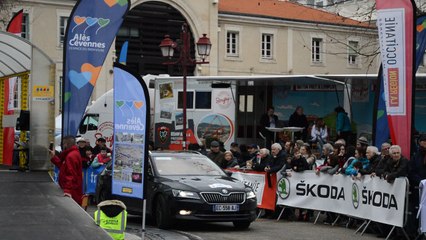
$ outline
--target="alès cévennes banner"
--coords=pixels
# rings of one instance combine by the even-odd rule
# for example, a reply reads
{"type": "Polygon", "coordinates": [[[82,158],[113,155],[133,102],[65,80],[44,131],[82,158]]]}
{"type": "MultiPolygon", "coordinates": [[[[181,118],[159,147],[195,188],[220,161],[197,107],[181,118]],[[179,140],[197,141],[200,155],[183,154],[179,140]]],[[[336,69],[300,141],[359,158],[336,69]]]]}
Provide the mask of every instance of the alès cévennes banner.
{"type": "Polygon", "coordinates": [[[116,195],[144,199],[144,181],[146,161],[148,157],[148,150],[149,112],[150,106],[148,89],[145,83],[139,75],[130,73],[129,69],[122,64],[114,63],[114,137],[112,189],[112,193],[116,195]]]}
{"type": "Polygon", "coordinates": [[[76,4],[69,18],[64,43],[63,85],[63,109],[62,136],[71,135],[76,136],[80,122],[99,76],[102,66],[117,32],[123,21],[124,17],[129,10],[130,4],[128,0],[79,0],[76,4]]]}
{"type": "Polygon", "coordinates": [[[377,27],[378,27],[383,73],[383,82],[387,112],[389,123],[390,133],[393,143],[401,146],[403,155],[409,158],[410,154],[412,117],[412,95],[414,71],[414,16],[413,5],[410,0],[376,0],[377,16],[377,27]]]}
{"type": "Polygon", "coordinates": [[[371,178],[368,174],[361,180],[354,180],[350,177],[342,175],[334,175],[322,174],[318,176],[312,171],[306,171],[302,173],[292,173],[291,177],[284,178],[278,173],[277,194],[277,205],[309,209],[332,212],[374,221],[383,223],[395,226],[402,227],[404,218],[406,194],[408,183],[407,178],[398,178],[391,184],[384,180],[377,177],[371,178]]]}

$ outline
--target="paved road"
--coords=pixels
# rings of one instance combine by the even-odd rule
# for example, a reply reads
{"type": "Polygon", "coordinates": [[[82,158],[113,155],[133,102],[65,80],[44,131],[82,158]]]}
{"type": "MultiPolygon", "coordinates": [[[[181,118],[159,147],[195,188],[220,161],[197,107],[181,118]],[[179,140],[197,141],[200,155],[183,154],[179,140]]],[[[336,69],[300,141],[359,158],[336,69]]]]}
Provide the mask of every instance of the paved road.
{"type": "MultiPolygon", "coordinates": [[[[259,219],[252,224],[249,230],[236,230],[231,223],[210,223],[188,222],[178,224],[172,232],[176,232],[189,238],[195,240],[235,240],[240,239],[249,240],[253,239],[272,240],[282,239],[289,240],[302,240],[313,239],[317,240],[342,239],[349,239],[360,240],[360,235],[354,235],[355,229],[347,229],[343,227],[334,227],[320,223],[315,225],[311,222],[294,222],[283,220],[278,221],[269,219],[259,219]]],[[[141,227],[141,217],[132,216],[128,218],[128,231],[134,234],[139,235],[141,227]]],[[[364,234],[361,238],[367,240],[378,239],[374,234],[364,234]]],[[[160,239],[174,239],[172,238],[157,238],[160,239]]],[[[150,227],[148,233],[154,228],[150,227]]]]}

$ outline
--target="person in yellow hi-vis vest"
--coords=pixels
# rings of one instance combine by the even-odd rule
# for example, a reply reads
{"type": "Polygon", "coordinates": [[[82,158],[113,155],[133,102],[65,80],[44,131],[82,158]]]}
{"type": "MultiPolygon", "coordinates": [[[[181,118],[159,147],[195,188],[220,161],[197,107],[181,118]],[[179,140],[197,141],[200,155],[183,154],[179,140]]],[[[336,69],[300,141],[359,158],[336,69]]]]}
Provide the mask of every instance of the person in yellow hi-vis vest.
{"type": "Polygon", "coordinates": [[[95,211],[94,216],[95,223],[108,232],[113,239],[118,240],[125,240],[125,232],[127,221],[127,214],[126,207],[124,203],[118,200],[108,200],[102,202],[97,205],[97,211],[95,211]]]}

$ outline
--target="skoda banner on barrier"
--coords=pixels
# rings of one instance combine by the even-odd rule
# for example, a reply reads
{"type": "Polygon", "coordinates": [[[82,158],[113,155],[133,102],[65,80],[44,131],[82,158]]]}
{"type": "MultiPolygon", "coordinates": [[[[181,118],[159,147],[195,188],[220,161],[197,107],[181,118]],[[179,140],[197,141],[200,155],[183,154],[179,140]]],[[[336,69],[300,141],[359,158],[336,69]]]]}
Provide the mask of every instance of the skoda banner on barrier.
{"type": "Polygon", "coordinates": [[[114,67],[114,137],[112,190],[112,194],[143,199],[144,195],[143,187],[144,183],[145,162],[148,157],[148,148],[149,114],[150,104],[149,100],[148,89],[144,81],[139,76],[131,74],[125,66],[115,62],[114,67]]]}
{"type": "Polygon", "coordinates": [[[412,118],[412,86],[414,74],[414,16],[413,3],[409,0],[376,0],[377,16],[377,22],[381,54],[383,81],[384,90],[391,137],[393,143],[401,146],[403,155],[409,158],[410,154],[412,118]]]}
{"type": "Polygon", "coordinates": [[[318,176],[312,171],[299,173],[292,172],[292,176],[284,178],[278,173],[277,192],[277,205],[333,212],[392,225],[402,227],[404,219],[406,193],[408,182],[406,178],[398,178],[391,184],[384,180],[377,177],[371,178],[368,174],[361,180],[354,180],[350,177],[342,175],[334,175],[322,174],[318,176]]]}
{"type": "Polygon", "coordinates": [[[238,179],[246,185],[251,187],[256,195],[258,208],[273,210],[275,210],[276,196],[275,192],[276,188],[276,175],[274,174],[269,175],[264,172],[249,171],[241,172],[236,171],[232,173],[232,177],[238,179]],[[268,178],[269,176],[269,184],[268,182],[268,178]]]}
{"type": "Polygon", "coordinates": [[[62,136],[71,135],[76,136],[79,125],[101,70],[103,64],[118,30],[130,6],[129,0],[80,0],[76,4],[69,18],[64,42],[63,91],[63,103],[62,136]]]}

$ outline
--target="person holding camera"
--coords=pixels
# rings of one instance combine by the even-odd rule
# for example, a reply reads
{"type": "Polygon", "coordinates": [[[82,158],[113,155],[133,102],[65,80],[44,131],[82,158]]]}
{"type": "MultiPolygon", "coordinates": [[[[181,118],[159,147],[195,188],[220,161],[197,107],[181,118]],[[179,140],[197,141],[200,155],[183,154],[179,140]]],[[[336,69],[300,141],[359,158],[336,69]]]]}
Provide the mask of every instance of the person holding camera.
{"type": "Polygon", "coordinates": [[[107,148],[108,147],[103,146],[101,147],[100,148],[100,153],[96,155],[91,165],[94,169],[95,168],[99,167],[107,163],[111,160],[111,153],[108,153],[107,148]]]}

